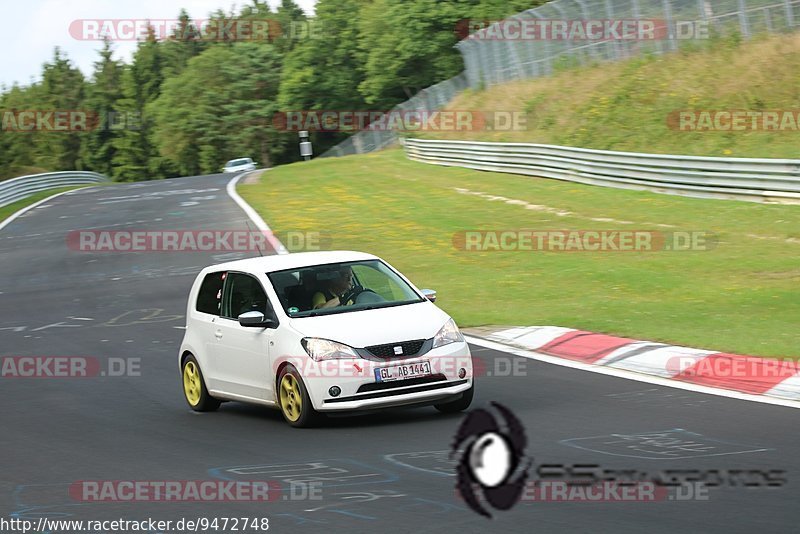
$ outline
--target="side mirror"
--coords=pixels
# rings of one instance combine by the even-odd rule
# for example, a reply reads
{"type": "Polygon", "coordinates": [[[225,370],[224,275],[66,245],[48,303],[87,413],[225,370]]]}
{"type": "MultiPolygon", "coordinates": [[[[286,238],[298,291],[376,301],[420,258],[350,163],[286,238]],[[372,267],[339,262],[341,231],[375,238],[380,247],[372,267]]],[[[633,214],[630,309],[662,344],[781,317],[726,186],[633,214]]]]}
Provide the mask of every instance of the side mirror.
{"type": "Polygon", "coordinates": [[[241,314],[238,318],[239,324],[244,327],[264,328],[274,325],[274,320],[265,317],[264,314],[258,311],[251,311],[241,314]]]}
{"type": "Polygon", "coordinates": [[[437,293],[435,290],[429,289],[422,289],[422,293],[424,297],[428,300],[432,302],[435,302],[437,297],[437,293]]]}

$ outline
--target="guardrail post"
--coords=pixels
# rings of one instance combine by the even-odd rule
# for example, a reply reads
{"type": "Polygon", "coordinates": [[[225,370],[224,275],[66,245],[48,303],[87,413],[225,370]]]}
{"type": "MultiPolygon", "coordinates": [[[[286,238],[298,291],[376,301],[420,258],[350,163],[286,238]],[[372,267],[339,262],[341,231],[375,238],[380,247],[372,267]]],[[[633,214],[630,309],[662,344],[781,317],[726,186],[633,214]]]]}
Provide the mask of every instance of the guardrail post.
{"type": "Polygon", "coordinates": [[[677,45],[675,31],[675,27],[672,14],[672,8],[671,4],[669,0],[663,0],[664,15],[667,26],[669,48],[674,51],[678,49],[677,45]]]}
{"type": "Polygon", "coordinates": [[[353,141],[354,150],[356,154],[362,154],[363,152],[363,139],[360,137],[361,133],[359,132],[352,137],[353,141]]]}
{"type": "Polygon", "coordinates": [[[749,40],[750,36],[749,22],[748,20],[746,2],[745,0],[738,0],[739,10],[740,27],[744,38],[749,40]]]}
{"type": "Polygon", "coordinates": [[[784,3],[787,21],[788,26],[791,30],[794,26],[793,7],[791,1],[792,0],[784,0],[784,3]]]}
{"type": "MultiPolygon", "coordinates": [[[[622,55],[620,52],[620,43],[615,40],[610,41],[611,49],[613,53],[613,59],[618,60],[620,59],[622,55]]],[[[612,5],[611,0],[605,0],[605,7],[606,15],[609,20],[614,20],[614,14],[612,5]]]]}

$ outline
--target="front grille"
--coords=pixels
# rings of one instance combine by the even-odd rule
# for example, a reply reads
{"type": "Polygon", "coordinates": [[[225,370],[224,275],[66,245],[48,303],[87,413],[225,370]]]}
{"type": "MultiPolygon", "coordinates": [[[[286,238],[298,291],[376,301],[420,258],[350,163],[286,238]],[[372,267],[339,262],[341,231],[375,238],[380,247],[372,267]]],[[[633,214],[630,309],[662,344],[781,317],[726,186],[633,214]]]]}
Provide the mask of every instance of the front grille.
{"type": "Polygon", "coordinates": [[[376,357],[382,358],[407,357],[417,355],[423,347],[425,340],[415,340],[411,341],[407,341],[366,347],[366,350],[376,357]],[[402,354],[397,354],[395,351],[395,347],[402,347],[402,354]]]}
{"type": "Polygon", "coordinates": [[[446,380],[446,376],[442,374],[435,374],[430,376],[413,378],[404,380],[400,380],[385,382],[379,382],[364,384],[358,388],[357,393],[369,392],[424,384],[446,380]]]}

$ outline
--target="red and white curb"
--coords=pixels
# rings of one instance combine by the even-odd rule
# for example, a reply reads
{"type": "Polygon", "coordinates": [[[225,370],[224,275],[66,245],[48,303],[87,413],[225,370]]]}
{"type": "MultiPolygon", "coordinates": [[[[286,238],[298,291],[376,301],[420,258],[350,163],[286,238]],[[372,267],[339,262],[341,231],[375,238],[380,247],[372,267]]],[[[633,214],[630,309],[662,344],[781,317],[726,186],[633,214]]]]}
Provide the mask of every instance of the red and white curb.
{"type": "Polygon", "coordinates": [[[800,408],[800,363],[790,360],[752,357],[650,342],[566,328],[547,326],[533,327],[465,329],[471,343],[491,348],[496,348],[542,361],[643,381],[731,397],[800,408]]]}

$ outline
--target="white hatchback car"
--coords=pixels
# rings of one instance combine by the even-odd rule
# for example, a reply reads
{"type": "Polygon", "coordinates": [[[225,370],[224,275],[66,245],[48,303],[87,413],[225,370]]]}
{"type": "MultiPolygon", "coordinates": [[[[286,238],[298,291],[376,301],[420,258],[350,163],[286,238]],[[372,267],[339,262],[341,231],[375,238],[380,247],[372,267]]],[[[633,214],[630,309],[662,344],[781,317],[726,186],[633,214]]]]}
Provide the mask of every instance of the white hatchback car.
{"type": "Polygon", "coordinates": [[[178,354],[185,398],[192,409],[199,411],[215,410],[223,400],[243,401],[278,407],[290,426],[311,426],[322,414],[411,405],[434,405],[442,412],[462,411],[470,405],[474,392],[472,360],[468,346],[453,320],[434,304],[435,291],[421,291],[383,260],[367,253],[330,251],[298,253],[241,260],[205,268],[198,276],[189,295],[185,336],[178,354]]]}
{"type": "Polygon", "coordinates": [[[241,158],[239,159],[231,160],[226,163],[222,170],[223,173],[230,173],[250,171],[257,169],[257,162],[255,162],[250,158],[241,158]]]}

